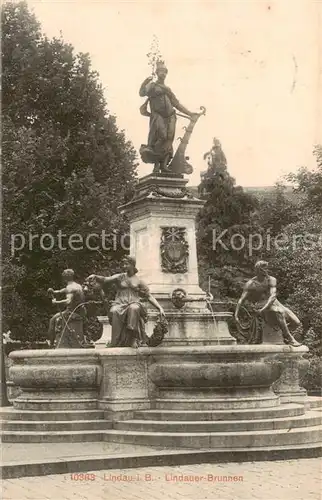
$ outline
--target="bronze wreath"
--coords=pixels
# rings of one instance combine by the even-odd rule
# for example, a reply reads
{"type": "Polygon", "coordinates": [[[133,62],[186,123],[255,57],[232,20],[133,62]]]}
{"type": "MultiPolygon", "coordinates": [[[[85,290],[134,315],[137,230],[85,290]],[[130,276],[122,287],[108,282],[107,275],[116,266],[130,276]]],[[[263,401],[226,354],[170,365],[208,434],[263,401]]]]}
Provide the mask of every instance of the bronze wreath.
{"type": "Polygon", "coordinates": [[[168,332],[168,324],[167,320],[163,317],[159,317],[154,327],[152,335],[148,338],[147,343],[148,347],[155,347],[161,344],[165,336],[168,332]]]}

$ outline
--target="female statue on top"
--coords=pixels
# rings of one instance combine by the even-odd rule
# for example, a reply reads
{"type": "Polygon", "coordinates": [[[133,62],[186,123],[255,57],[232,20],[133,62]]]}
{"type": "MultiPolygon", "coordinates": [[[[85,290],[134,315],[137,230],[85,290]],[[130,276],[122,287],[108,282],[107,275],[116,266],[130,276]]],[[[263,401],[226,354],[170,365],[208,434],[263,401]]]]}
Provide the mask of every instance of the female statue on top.
{"type": "Polygon", "coordinates": [[[142,97],[147,96],[148,98],[140,108],[141,114],[150,117],[148,141],[148,145],[141,145],[140,153],[143,163],[154,163],[154,172],[168,171],[168,166],[173,156],[173,143],[175,135],[176,121],[176,109],[188,117],[194,122],[199,118],[200,114],[191,112],[180,103],[170,88],[165,85],[165,81],[168,71],[163,61],[156,62],[156,70],[157,80],[153,83],[153,77],[149,77],[145,79],[140,88],[139,95],[142,97]],[[148,103],[150,107],[150,113],[148,110],[148,103]]]}

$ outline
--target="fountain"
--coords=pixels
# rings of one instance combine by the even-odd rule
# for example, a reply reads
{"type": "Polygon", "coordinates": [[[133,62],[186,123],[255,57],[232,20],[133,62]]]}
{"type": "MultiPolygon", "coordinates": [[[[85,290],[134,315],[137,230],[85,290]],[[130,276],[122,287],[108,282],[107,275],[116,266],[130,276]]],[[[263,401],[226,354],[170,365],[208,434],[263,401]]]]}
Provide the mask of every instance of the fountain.
{"type": "MultiPolygon", "coordinates": [[[[147,112],[147,102],[142,112],[150,116],[149,144],[141,146],[142,161],[155,164],[153,172],[138,181],[133,199],[120,208],[130,222],[131,240],[131,254],[135,257],[141,276],[165,312],[168,323],[168,332],[160,346],[132,348],[126,347],[91,349],[65,349],[12,352],[10,356],[13,362],[10,378],[22,391],[14,401],[14,411],[7,413],[3,436],[6,441],[102,440],[123,443],[133,443],[165,448],[215,451],[220,458],[225,451],[231,460],[309,456],[319,453],[321,430],[320,413],[313,408],[320,406],[320,401],[307,397],[306,391],[300,387],[299,375],[307,363],[302,357],[308,350],[306,346],[293,347],[266,335],[263,343],[255,345],[238,345],[228,329],[232,314],[224,304],[209,309],[209,296],[199,287],[195,231],[195,217],[204,203],[189,193],[184,175],[192,171],[184,153],[197,120],[206,112],[192,113],[184,108],[164,84],[166,69],[164,63],[159,63],[157,83],[148,78],[142,84],[140,94],[147,96],[152,111],[147,112]],[[45,412],[52,415],[73,412],[79,416],[85,411],[105,413],[98,431],[94,431],[89,417],[78,435],[72,432],[51,433],[41,421],[45,412]],[[157,114],[160,96],[170,98],[170,106],[175,107],[190,121],[175,155],[171,149],[176,115],[164,119],[157,114]],[[26,419],[31,412],[36,425],[38,415],[41,432],[19,434],[10,423],[10,419],[26,419]],[[169,129],[165,137],[163,120],[169,129]]],[[[148,310],[147,334],[151,335],[158,312],[150,306],[148,310]]],[[[64,431],[64,422],[59,421],[55,429],[64,431]]]]}

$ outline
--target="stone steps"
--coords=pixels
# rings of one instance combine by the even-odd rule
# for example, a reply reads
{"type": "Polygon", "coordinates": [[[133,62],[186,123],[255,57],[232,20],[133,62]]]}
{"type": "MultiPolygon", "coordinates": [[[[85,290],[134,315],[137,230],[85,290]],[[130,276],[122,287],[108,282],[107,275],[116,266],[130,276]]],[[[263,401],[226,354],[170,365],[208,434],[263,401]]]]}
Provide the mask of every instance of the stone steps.
{"type": "Polygon", "coordinates": [[[88,398],[88,399],[56,399],[38,399],[40,400],[35,399],[31,400],[20,397],[14,401],[14,408],[18,410],[43,411],[52,411],[61,410],[72,411],[97,409],[97,399],[88,398]]]}
{"type": "Polygon", "coordinates": [[[322,425],[300,428],[255,431],[221,432],[152,432],[117,430],[48,431],[44,432],[34,431],[2,431],[2,441],[14,443],[67,442],[90,442],[101,441],[152,446],[167,448],[227,449],[249,448],[267,446],[288,446],[320,442],[322,437],[322,425]]]}
{"type": "Polygon", "coordinates": [[[104,431],[104,440],[119,443],[128,443],[155,446],[162,446],[168,448],[228,449],[249,448],[267,446],[290,446],[311,443],[320,443],[322,438],[322,425],[309,427],[286,429],[236,432],[201,432],[197,433],[189,432],[174,433],[170,432],[151,432],[116,430],[104,431]]]}
{"type": "Polygon", "coordinates": [[[308,398],[308,402],[311,409],[318,409],[322,410],[322,397],[320,396],[309,396],[308,398]]]}
{"type": "Polygon", "coordinates": [[[251,409],[229,410],[213,410],[209,411],[203,410],[188,411],[176,410],[146,410],[136,411],[133,418],[141,420],[175,421],[179,420],[192,421],[216,421],[239,420],[246,420],[269,419],[285,417],[290,417],[303,415],[305,410],[303,405],[299,404],[286,404],[272,408],[259,408],[251,409]]]}
{"type": "Polygon", "coordinates": [[[0,408],[0,420],[7,420],[38,421],[63,421],[86,420],[95,420],[104,419],[104,413],[102,410],[90,409],[86,410],[64,411],[60,410],[54,411],[44,411],[22,410],[17,410],[11,407],[5,408],[0,408]]]}
{"type": "Polygon", "coordinates": [[[63,410],[45,411],[19,410],[10,407],[1,409],[0,413],[1,417],[1,438],[3,442],[19,443],[74,442],[94,442],[103,440],[102,432],[112,428],[112,422],[108,420],[104,419],[104,411],[95,409],[68,410],[62,411],[63,410]]]}
{"type": "Polygon", "coordinates": [[[40,432],[63,431],[84,431],[88,430],[92,431],[97,430],[104,430],[112,428],[112,424],[110,421],[102,419],[100,420],[80,420],[44,421],[44,420],[37,422],[38,421],[7,420],[1,421],[1,427],[3,431],[14,431],[18,433],[22,431],[36,431],[40,432]]]}
{"type": "Polygon", "coordinates": [[[198,397],[193,393],[190,398],[186,397],[182,398],[167,397],[157,398],[154,401],[155,409],[163,411],[164,410],[172,410],[174,409],[183,411],[196,410],[214,411],[221,410],[238,410],[242,408],[246,409],[265,408],[276,408],[279,404],[279,400],[278,396],[272,393],[272,395],[264,396],[238,397],[231,396],[219,398],[220,397],[212,398],[198,397]]]}
{"type": "Polygon", "coordinates": [[[287,429],[303,427],[312,427],[316,425],[322,424],[321,412],[310,412],[310,415],[303,415],[292,417],[284,417],[276,419],[240,420],[214,421],[195,421],[195,422],[184,420],[180,421],[158,421],[141,419],[119,421],[114,423],[114,429],[127,431],[168,432],[180,433],[185,432],[226,432],[228,433],[236,431],[257,431],[266,430],[287,429]]]}
{"type": "Polygon", "coordinates": [[[292,446],[308,443],[318,443],[321,438],[321,421],[322,397],[309,397],[308,405],[294,404],[285,404],[274,407],[229,410],[225,409],[185,411],[179,410],[141,410],[135,412],[133,418],[114,422],[104,419],[104,411],[95,409],[39,411],[4,408],[0,411],[2,422],[2,440],[6,442],[19,443],[88,442],[103,441],[117,443],[124,443],[165,448],[181,448],[238,449],[242,447],[249,448],[267,446],[292,446]],[[315,409],[305,412],[305,405],[315,409]]]}
{"type": "Polygon", "coordinates": [[[99,430],[85,430],[61,431],[63,430],[55,431],[17,431],[2,431],[1,435],[2,439],[2,442],[19,443],[24,443],[61,442],[91,442],[102,441],[104,438],[104,433],[109,431],[99,430]]]}

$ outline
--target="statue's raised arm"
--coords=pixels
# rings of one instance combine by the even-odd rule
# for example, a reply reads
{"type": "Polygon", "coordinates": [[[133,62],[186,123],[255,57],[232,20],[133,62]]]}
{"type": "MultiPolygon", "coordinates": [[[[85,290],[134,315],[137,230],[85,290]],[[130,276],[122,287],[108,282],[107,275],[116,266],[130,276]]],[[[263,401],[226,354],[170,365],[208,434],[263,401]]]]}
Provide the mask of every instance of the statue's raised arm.
{"type": "Polygon", "coordinates": [[[150,91],[153,87],[152,82],[153,84],[153,77],[150,76],[145,79],[142,84],[139,91],[139,94],[141,97],[148,96],[150,91]]]}
{"type": "Polygon", "coordinates": [[[96,282],[100,285],[110,284],[117,281],[120,278],[121,274],[119,273],[120,274],[115,274],[111,276],[106,277],[104,276],[92,274],[86,278],[86,281],[90,283],[92,282],[96,282]]]}

